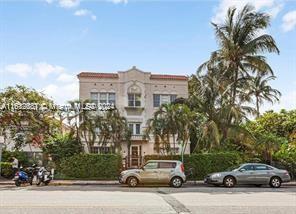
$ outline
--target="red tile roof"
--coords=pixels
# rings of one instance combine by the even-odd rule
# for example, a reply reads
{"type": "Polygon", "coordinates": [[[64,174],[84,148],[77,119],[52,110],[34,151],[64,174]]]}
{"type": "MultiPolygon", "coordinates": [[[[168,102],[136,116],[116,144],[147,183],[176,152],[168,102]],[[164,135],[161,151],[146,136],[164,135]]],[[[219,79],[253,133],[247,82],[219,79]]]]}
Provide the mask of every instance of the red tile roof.
{"type": "Polygon", "coordinates": [[[99,78],[118,78],[118,74],[114,73],[104,73],[88,72],[82,72],[76,76],[78,76],[78,78],[83,77],[99,78]]]}
{"type": "Polygon", "coordinates": [[[150,79],[154,79],[169,80],[182,80],[187,81],[188,79],[188,77],[183,75],[169,75],[155,74],[151,74],[150,79]]]}

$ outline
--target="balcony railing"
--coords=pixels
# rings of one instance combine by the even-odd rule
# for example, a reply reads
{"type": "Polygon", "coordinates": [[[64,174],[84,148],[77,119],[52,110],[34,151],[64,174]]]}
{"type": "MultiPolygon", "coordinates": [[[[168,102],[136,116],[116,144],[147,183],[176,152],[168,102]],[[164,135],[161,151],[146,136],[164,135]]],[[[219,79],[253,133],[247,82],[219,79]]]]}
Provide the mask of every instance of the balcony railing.
{"type": "Polygon", "coordinates": [[[146,140],[148,139],[144,139],[144,135],[132,135],[131,138],[131,140],[135,140],[140,141],[146,140]]]}

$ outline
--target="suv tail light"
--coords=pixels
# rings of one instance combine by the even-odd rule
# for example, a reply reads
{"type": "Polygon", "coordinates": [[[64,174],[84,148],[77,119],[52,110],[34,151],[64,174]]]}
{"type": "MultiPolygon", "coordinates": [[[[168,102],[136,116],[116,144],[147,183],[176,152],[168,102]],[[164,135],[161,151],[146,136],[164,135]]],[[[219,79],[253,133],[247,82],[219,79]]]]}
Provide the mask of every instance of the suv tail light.
{"type": "Polygon", "coordinates": [[[185,172],[184,168],[184,164],[182,162],[180,167],[182,172],[184,173],[185,172]]]}

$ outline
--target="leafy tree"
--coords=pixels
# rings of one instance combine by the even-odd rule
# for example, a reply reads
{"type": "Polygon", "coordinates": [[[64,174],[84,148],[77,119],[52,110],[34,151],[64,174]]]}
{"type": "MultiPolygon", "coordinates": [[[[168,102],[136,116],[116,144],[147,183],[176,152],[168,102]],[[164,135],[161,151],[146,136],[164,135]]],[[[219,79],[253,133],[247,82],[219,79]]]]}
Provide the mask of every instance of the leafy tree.
{"type": "Polygon", "coordinates": [[[0,93],[0,103],[1,107],[0,114],[0,129],[5,137],[5,139],[10,138],[14,139],[16,143],[15,145],[16,149],[20,149],[24,144],[28,144],[31,148],[32,145],[42,147],[44,140],[54,135],[59,130],[59,126],[58,122],[54,118],[54,108],[49,109],[54,106],[53,101],[45,97],[45,95],[34,90],[21,85],[17,85],[14,87],[7,87],[4,91],[0,93]],[[15,108],[18,106],[22,104],[32,109],[28,110],[15,108]]]}

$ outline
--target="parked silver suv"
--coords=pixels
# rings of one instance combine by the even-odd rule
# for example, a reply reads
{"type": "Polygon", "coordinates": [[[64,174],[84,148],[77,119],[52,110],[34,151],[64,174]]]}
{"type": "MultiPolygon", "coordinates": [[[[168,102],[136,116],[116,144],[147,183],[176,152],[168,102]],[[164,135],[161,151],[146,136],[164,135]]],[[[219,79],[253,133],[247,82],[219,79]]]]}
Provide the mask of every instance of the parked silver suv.
{"type": "Polygon", "coordinates": [[[186,177],[184,173],[184,166],[181,161],[171,160],[150,160],[139,169],[131,169],[122,171],[119,178],[119,182],[123,184],[127,184],[131,187],[136,187],[139,183],[144,184],[168,184],[173,187],[177,188],[181,187],[184,182],[186,182],[186,177]]]}

